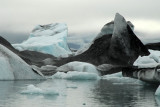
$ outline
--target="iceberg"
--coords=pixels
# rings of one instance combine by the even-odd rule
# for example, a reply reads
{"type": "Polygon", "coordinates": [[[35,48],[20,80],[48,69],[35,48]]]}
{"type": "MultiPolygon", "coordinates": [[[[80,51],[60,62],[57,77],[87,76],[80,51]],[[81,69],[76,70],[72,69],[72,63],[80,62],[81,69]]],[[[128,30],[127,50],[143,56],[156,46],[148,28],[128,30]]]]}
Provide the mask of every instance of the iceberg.
{"type": "MultiPolygon", "coordinates": [[[[61,72],[76,71],[98,74],[99,76],[96,66],[98,66],[101,71],[105,72],[112,69],[116,72],[120,72],[122,67],[127,66],[132,66],[134,62],[140,54],[142,56],[150,54],[148,50],[143,44],[136,36],[132,30],[133,25],[125,20],[124,17],[117,13],[114,20],[114,24],[112,21],[110,24],[104,26],[101,31],[99,35],[95,38],[88,48],[85,49],[85,51],[77,55],[73,55],[68,57],[72,53],[67,44],[67,32],[68,32],[66,24],[54,23],[56,24],[40,25],[36,26],[31,33],[28,39],[20,44],[13,44],[13,46],[20,51],[18,51],[11,47],[9,43],[3,40],[2,43],[5,46],[20,57],[30,65],[29,68],[33,67],[33,70],[42,72],[43,74],[48,76],[59,71],[61,72]],[[43,54],[39,52],[47,53],[48,54],[43,54]],[[110,69],[107,68],[110,64],[110,69]],[[51,53],[51,56],[47,55],[51,53]],[[51,57],[52,55],[57,57],[51,57]],[[82,63],[86,61],[88,63],[82,63]],[[117,69],[114,70],[115,66],[117,69]],[[102,67],[98,65],[103,65],[102,67]]],[[[22,71],[19,69],[13,73],[22,71]]],[[[158,57],[152,56],[155,60],[158,57]]],[[[5,69],[9,70],[10,67],[6,67],[5,69]]],[[[6,59],[0,58],[4,61],[6,59]]],[[[14,74],[12,78],[15,78],[14,74]]],[[[7,61],[2,62],[8,63],[7,61]]]]}
{"type": "MultiPolygon", "coordinates": [[[[101,31],[96,37],[93,41],[93,42],[89,43],[85,45],[81,48],[78,50],[77,51],[75,54],[78,55],[84,52],[89,49],[92,44],[94,44],[94,42],[96,39],[100,38],[105,35],[112,35],[114,30],[114,21],[112,21],[104,25],[102,29],[101,30],[101,31]]],[[[132,28],[130,29],[134,30],[134,25],[129,21],[127,21],[127,24],[132,28]]]]}
{"type": "MultiPolygon", "coordinates": [[[[106,24],[105,24],[101,30],[101,31],[96,37],[93,41],[93,42],[90,43],[85,45],[83,48],[81,48],[78,50],[77,51],[75,54],[77,55],[82,53],[86,51],[86,50],[90,48],[90,47],[94,42],[96,39],[100,38],[105,35],[112,35],[114,30],[114,21],[112,21],[110,22],[106,24]]],[[[129,21],[127,21],[127,24],[132,28],[130,29],[134,30],[134,25],[129,21]]]]}
{"type": "Polygon", "coordinates": [[[110,50],[108,54],[109,54],[112,60],[116,60],[116,63],[119,63],[119,65],[133,65],[134,61],[136,60],[139,55],[142,56],[149,55],[149,51],[148,50],[139,39],[134,33],[131,28],[127,23],[124,17],[122,16],[118,13],[117,12],[114,21],[114,26],[113,33],[112,37],[110,41],[111,42],[110,45],[109,50],[110,50]]]}
{"type": "Polygon", "coordinates": [[[34,72],[31,67],[18,56],[7,48],[0,44],[0,80],[19,80],[24,79],[22,80],[29,79],[46,79],[37,72],[34,72]]]}
{"type": "Polygon", "coordinates": [[[55,23],[53,24],[43,25],[39,25],[34,28],[31,33],[28,39],[25,41],[19,44],[13,44],[13,45],[17,50],[21,51],[25,50],[36,51],[44,53],[50,54],[56,57],[68,57],[68,55],[72,54],[72,53],[69,48],[67,44],[67,38],[68,32],[67,25],[62,23],[55,23]]]}
{"type": "MultiPolygon", "coordinates": [[[[99,35],[94,39],[90,45],[79,51],[77,51],[76,55],[71,57],[62,59],[56,62],[55,61],[55,65],[60,66],[69,62],[73,61],[77,61],[90,63],[97,66],[102,64],[106,64],[132,66],[135,61],[138,57],[140,55],[142,56],[149,55],[149,51],[148,50],[134,33],[131,28],[128,24],[124,18],[124,17],[117,13],[114,20],[113,33],[111,34],[105,34],[105,32],[99,35]]],[[[108,29],[107,27],[103,27],[102,30],[102,32],[106,30],[107,33],[108,29]]]]}

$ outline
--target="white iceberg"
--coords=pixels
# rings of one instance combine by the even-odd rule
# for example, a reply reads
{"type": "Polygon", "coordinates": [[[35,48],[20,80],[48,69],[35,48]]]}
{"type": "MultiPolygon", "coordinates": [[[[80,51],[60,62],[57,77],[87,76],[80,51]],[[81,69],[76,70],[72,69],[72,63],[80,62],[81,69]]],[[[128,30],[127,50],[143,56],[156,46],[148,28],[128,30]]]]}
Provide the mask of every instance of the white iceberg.
{"type": "Polygon", "coordinates": [[[67,26],[66,24],[58,23],[54,23],[56,24],[41,25],[36,26],[32,31],[28,39],[20,44],[13,44],[13,46],[17,49],[21,51],[26,50],[36,51],[44,53],[50,54],[57,57],[66,57],[70,54],[72,54],[72,53],[69,48],[67,44],[67,39],[68,31],[67,26]]]}
{"type": "Polygon", "coordinates": [[[19,80],[24,79],[22,80],[29,79],[44,79],[44,77],[39,75],[38,73],[33,72],[32,68],[18,56],[7,48],[2,45],[0,45],[0,80],[19,80]]]}

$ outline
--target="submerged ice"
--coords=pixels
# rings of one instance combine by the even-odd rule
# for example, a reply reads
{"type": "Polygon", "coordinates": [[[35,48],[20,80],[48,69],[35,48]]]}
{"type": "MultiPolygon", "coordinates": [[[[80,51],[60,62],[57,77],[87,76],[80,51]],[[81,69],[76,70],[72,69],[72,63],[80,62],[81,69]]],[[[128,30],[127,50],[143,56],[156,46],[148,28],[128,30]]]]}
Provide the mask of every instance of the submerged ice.
{"type": "Polygon", "coordinates": [[[36,85],[31,84],[27,86],[21,93],[22,94],[35,94],[39,95],[37,94],[50,95],[59,95],[59,93],[57,91],[52,88],[43,89],[35,86],[36,85]]]}
{"type": "Polygon", "coordinates": [[[13,44],[13,46],[17,49],[21,51],[24,50],[38,51],[39,52],[50,54],[57,57],[66,57],[70,54],[72,54],[72,53],[69,48],[67,44],[67,38],[68,32],[67,25],[65,24],[59,23],[55,23],[53,24],[43,25],[39,25],[34,28],[31,33],[28,39],[20,44],[13,44]]]}

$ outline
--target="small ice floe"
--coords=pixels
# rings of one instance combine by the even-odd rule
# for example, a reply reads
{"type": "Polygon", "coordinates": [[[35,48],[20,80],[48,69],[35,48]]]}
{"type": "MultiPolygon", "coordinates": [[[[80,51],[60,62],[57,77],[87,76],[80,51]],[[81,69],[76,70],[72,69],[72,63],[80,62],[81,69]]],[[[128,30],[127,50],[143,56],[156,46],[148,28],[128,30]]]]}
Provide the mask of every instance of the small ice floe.
{"type": "Polygon", "coordinates": [[[107,80],[111,80],[112,81],[114,85],[121,85],[125,84],[136,85],[144,85],[145,83],[139,80],[128,77],[124,77],[122,76],[122,72],[118,72],[120,73],[109,74],[109,75],[102,76],[102,79],[107,80]]]}
{"type": "Polygon", "coordinates": [[[26,89],[25,89],[20,93],[23,94],[31,94],[34,95],[32,94],[43,95],[59,95],[59,93],[55,90],[52,88],[42,89],[33,85],[34,84],[31,84],[27,86],[26,89]]]}

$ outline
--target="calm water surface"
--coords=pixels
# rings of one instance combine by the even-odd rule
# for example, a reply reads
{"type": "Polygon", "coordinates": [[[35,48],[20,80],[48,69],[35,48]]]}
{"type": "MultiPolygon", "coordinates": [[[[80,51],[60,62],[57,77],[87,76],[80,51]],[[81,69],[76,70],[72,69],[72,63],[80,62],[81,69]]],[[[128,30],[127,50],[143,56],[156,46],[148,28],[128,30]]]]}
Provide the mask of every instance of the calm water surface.
{"type": "Polygon", "coordinates": [[[160,103],[160,98],[155,97],[154,92],[155,94],[156,87],[154,86],[138,84],[138,83],[134,84],[130,83],[121,83],[118,79],[117,81],[113,80],[94,80],[76,81],[66,80],[52,79],[54,80],[38,81],[0,81],[0,107],[130,107],[157,107],[160,103]],[[36,94],[28,93],[22,94],[23,90],[27,90],[26,86],[30,84],[33,84],[34,86],[39,88],[44,89],[54,90],[60,94],[53,95],[48,92],[48,94],[42,93],[36,94]]]}

